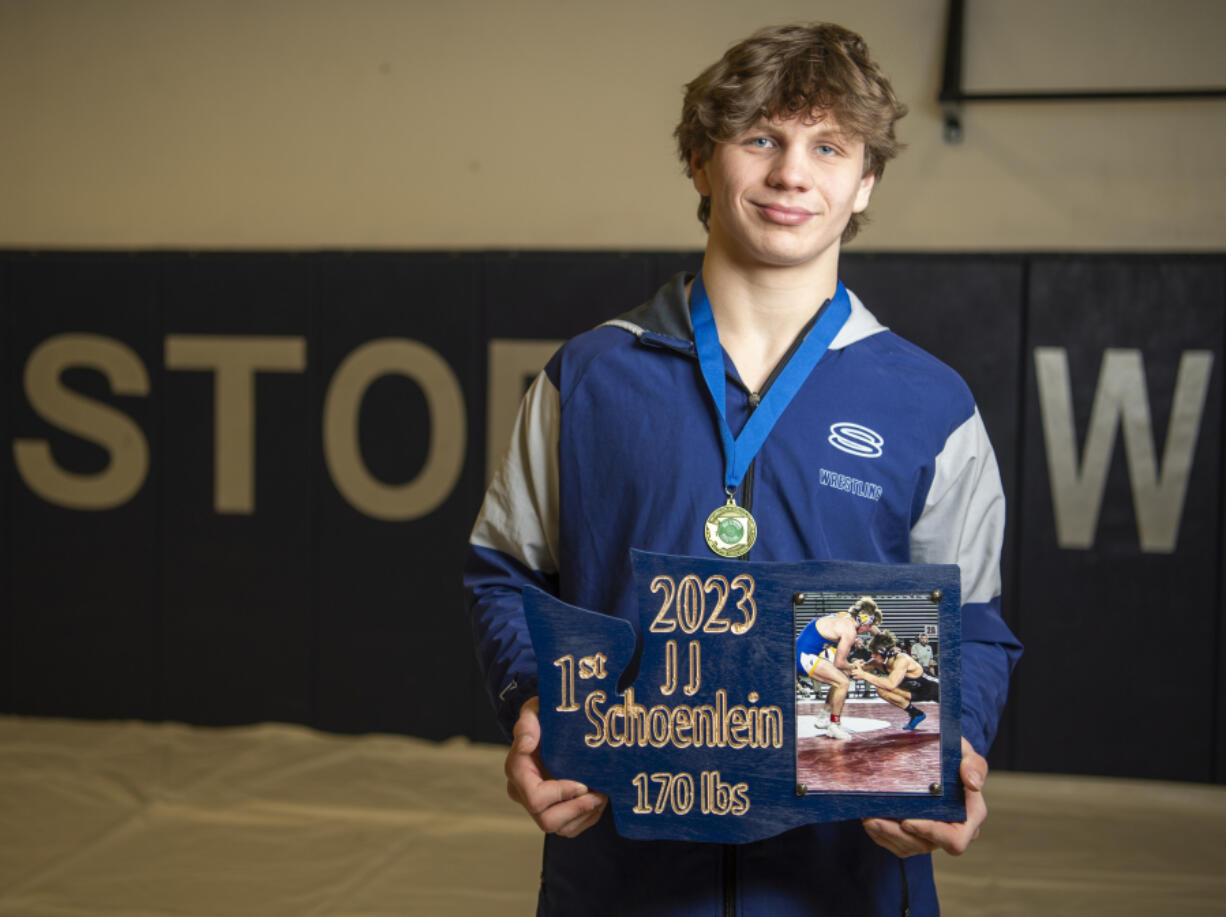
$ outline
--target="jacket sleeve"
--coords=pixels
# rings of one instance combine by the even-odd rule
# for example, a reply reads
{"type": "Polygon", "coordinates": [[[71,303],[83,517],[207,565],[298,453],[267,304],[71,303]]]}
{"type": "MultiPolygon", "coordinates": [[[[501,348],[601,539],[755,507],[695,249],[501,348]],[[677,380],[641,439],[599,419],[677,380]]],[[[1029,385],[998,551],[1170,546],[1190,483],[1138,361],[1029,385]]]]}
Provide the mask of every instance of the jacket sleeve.
{"type": "Polygon", "coordinates": [[[977,408],[969,419],[951,433],[936,460],[933,478],[920,516],[910,532],[912,561],[924,563],[956,563],[960,566],[962,601],[962,733],[977,751],[985,756],[994,738],[1013,669],[1021,655],[1023,648],[1001,617],[1000,557],[1005,525],[1005,503],[995,456],[977,408]]]}
{"type": "Polygon", "coordinates": [[[543,371],[535,380],[521,404],[509,448],[488,489],[470,539],[463,582],[479,662],[502,729],[509,738],[522,704],[537,694],[537,665],[523,610],[522,589],[527,584],[557,594],[558,482],[559,392],[543,371]]]}

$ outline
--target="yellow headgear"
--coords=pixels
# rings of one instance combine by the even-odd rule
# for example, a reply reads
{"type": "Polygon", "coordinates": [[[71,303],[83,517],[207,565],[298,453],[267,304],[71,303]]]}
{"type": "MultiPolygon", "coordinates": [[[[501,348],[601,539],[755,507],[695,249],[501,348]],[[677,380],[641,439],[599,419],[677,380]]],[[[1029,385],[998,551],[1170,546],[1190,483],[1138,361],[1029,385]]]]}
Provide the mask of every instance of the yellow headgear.
{"type": "Polygon", "coordinates": [[[881,613],[874,599],[868,596],[863,596],[849,607],[848,611],[857,621],[860,626],[880,624],[882,617],[881,613]]]}

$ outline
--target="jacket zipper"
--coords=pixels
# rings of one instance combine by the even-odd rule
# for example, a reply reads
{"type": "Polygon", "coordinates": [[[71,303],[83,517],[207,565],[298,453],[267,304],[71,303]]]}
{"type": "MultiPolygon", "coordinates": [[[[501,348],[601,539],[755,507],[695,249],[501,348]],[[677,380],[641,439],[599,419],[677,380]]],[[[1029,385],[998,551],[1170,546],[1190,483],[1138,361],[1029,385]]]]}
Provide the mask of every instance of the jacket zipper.
{"type": "MultiPolygon", "coordinates": [[[[753,490],[755,462],[751,461],[742,480],[740,491],[741,504],[744,509],[752,514],[753,490]]],[[[750,392],[748,396],[749,413],[750,417],[762,401],[762,396],[756,392],[750,392]]],[[[748,552],[742,559],[748,560],[748,552]]]]}
{"type": "MultiPolygon", "coordinates": [[[[723,848],[722,879],[723,893],[723,917],[736,917],[736,845],[726,844],[723,848]]],[[[755,463],[751,461],[742,480],[740,492],[742,507],[752,514],[753,479],[755,463]]],[[[910,917],[909,885],[904,860],[899,858],[901,878],[901,917],[910,917]]],[[[748,392],[749,415],[751,415],[761,402],[761,395],[756,392],[748,392]]],[[[762,388],[767,389],[774,378],[774,372],[762,388]]],[[[739,559],[748,560],[751,552],[747,552],[739,559]]]]}
{"type": "Polygon", "coordinates": [[[735,845],[725,844],[723,848],[722,880],[723,884],[723,917],[736,917],[736,878],[735,874],[736,862],[736,850],[735,845]]]}
{"type": "MultiPolygon", "coordinates": [[[[760,405],[763,396],[795,353],[829,302],[828,300],[800,332],[791,346],[762,385],[760,392],[749,391],[743,382],[738,382],[747,392],[749,415],[760,405]]],[[[723,917],[736,917],[737,912],[736,901],[737,890],[736,873],[736,845],[727,844],[723,846],[722,873],[723,917]]],[[[740,487],[740,504],[747,512],[752,513],[754,472],[756,459],[748,465],[740,487]]],[[[749,561],[752,550],[742,555],[739,559],[749,561]]]]}
{"type": "MultiPolygon", "coordinates": [[[[723,917],[736,917],[736,850],[735,845],[724,845],[723,856],[723,917]]],[[[752,513],[752,503],[754,468],[754,462],[751,461],[742,480],[740,491],[740,505],[748,512],[752,513]]],[[[761,402],[761,395],[756,392],[748,392],[749,415],[751,415],[761,402]]],[[[747,561],[751,552],[747,552],[739,559],[747,561]]]]}

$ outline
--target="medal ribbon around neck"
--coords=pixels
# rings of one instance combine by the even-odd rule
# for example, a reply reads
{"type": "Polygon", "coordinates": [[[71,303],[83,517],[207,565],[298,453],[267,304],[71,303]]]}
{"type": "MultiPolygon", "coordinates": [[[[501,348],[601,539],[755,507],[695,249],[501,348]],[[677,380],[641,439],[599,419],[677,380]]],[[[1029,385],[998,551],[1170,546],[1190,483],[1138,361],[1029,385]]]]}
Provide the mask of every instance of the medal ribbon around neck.
{"type": "Polygon", "coordinates": [[[729,500],[708,517],[705,528],[706,541],[715,553],[729,557],[740,556],[748,552],[756,538],[756,524],[749,512],[735,503],[734,496],[746,472],[779,418],[845,323],[851,312],[850,296],[843,284],[838,282],[835,294],[811,330],[750,415],[739,436],[733,437],[727,422],[724,358],[709,298],[699,271],[691,286],[690,307],[695,341],[701,372],[716,409],[725,462],[725,490],[729,500]]]}

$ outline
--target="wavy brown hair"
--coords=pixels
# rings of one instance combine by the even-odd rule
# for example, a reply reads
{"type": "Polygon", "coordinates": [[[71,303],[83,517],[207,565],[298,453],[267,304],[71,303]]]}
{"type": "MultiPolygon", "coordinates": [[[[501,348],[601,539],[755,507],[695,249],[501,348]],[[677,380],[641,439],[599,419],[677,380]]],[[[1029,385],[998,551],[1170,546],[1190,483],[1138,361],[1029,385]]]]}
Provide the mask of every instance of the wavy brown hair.
{"type": "MultiPolygon", "coordinates": [[[[895,136],[894,124],[907,113],[881,70],[870,56],[867,45],[858,34],[832,23],[788,25],[763,29],[729,49],[723,57],[686,86],[681,119],[674,132],[686,174],[692,178],[691,157],[705,163],[711,156],[717,143],[737,137],[764,119],[833,115],[841,129],[863,140],[865,147],[864,174],[881,178],[886,163],[902,148],[895,136]]],[[[849,242],[864,224],[863,214],[852,214],[841,241],[849,242]]],[[[698,208],[698,218],[709,230],[710,198],[703,195],[698,208]]]]}
{"type": "Polygon", "coordinates": [[[890,650],[897,648],[898,644],[896,636],[890,630],[884,630],[870,638],[868,645],[870,652],[883,655],[890,650]]]}

